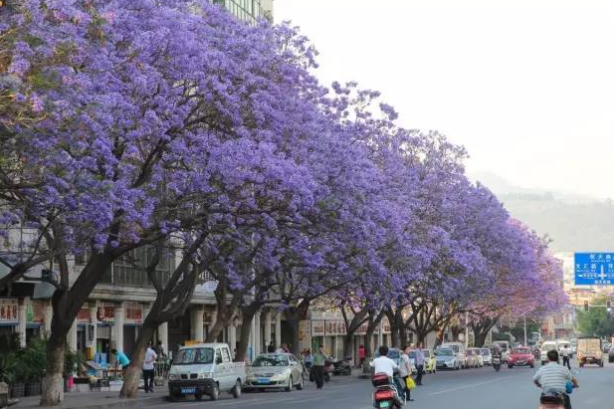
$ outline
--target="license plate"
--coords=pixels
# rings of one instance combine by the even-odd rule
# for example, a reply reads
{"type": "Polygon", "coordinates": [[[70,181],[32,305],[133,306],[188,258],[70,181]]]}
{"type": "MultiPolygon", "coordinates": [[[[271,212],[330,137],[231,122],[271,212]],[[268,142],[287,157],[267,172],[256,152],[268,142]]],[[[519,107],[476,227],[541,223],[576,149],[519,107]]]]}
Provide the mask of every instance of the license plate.
{"type": "Polygon", "coordinates": [[[382,401],[381,403],[380,401],[379,407],[382,408],[389,408],[390,406],[390,402],[388,401],[382,401]]]}
{"type": "Polygon", "coordinates": [[[184,394],[194,394],[196,393],[196,389],[195,387],[193,388],[181,388],[181,393],[184,394]]]}
{"type": "Polygon", "coordinates": [[[271,381],[267,378],[258,378],[257,381],[257,383],[262,384],[269,384],[270,382],[271,381]]]}

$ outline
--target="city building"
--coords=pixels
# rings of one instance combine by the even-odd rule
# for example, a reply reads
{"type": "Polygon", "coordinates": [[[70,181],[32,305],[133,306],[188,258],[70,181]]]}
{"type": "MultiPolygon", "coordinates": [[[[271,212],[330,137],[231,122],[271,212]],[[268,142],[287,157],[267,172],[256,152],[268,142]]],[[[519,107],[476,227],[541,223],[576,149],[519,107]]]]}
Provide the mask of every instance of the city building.
{"type": "Polygon", "coordinates": [[[272,22],[273,22],[273,0],[212,0],[213,3],[222,5],[234,15],[240,19],[251,24],[255,23],[259,18],[265,18],[272,22]]]}

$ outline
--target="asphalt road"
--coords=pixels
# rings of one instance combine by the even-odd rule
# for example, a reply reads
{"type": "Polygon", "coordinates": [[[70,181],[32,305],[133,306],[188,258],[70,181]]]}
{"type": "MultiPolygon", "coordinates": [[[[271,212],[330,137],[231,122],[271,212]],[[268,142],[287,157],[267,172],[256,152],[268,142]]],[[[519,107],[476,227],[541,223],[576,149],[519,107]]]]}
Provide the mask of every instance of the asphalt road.
{"type": "MultiPolygon", "coordinates": [[[[497,374],[490,366],[485,368],[451,372],[442,372],[424,377],[424,385],[413,392],[414,402],[410,402],[410,408],[433,409],[451,408],[458,409],[524,409],[539,408],[539,391],[532,383],[532,376],[537,369],[523,368],[503,369],[497,374]]],[[[371,396],[372,388],[369,380],[358,379],[354,377],[336,377],[320,391],[315,390],[313,384],[308,384],[304,391],[280,392],[256,392],[246,393],[238,400],[224,394],[218,402],[207,401],[197,402],[192,399],[174,403],[163,401],[147,406],[164,409],[169,408],[176,409],[194,407],[226,409],[240,408],[257,409],[283,408],[310,409],[371,409],[371,396]]],[[[573,409],[605,409],[614,408],[614,366],[609,365],[604,368],[588,367],[581,369],[578,375],[581,386],[572,396],[573,409]]]]}

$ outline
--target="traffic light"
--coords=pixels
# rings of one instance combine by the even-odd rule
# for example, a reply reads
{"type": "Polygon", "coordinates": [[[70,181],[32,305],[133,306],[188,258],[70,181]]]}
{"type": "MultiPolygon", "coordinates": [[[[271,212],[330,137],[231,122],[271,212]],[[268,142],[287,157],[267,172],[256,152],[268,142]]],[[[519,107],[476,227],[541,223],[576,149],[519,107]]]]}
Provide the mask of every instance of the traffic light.
{"type": "Polygon", "coordinates": [[[589,311],[589,305],[588,301],[584,301],[584,311],[587,312],[589,311]]]}

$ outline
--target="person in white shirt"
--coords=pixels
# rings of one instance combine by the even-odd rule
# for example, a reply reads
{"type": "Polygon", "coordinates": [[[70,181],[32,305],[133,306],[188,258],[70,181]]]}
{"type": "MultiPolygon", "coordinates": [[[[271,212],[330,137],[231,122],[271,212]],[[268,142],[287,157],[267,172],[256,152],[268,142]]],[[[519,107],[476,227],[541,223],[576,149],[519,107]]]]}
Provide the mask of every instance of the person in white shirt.
{"type": "Polygon", "coordinates": [[[389,350],[387,346],[379,346],[379,356],[373,360],[371,365],[373,366],[375,374],[380,373],[387,373],[388,377],[392,378],[394,374],[394,370],[398,369],[398,365],[391,359],[387,356],[389,350]]]}
{"type": "Polygon", "coordinates": [[[143,369],[144,387],[146,393],[150,392],[153,393],[154,379],[155,377],[154,364],[157,358],[157,355],[153,348],[151,343],[150,343],[145,353],[145,357],[143,365],[143,369]]]}

